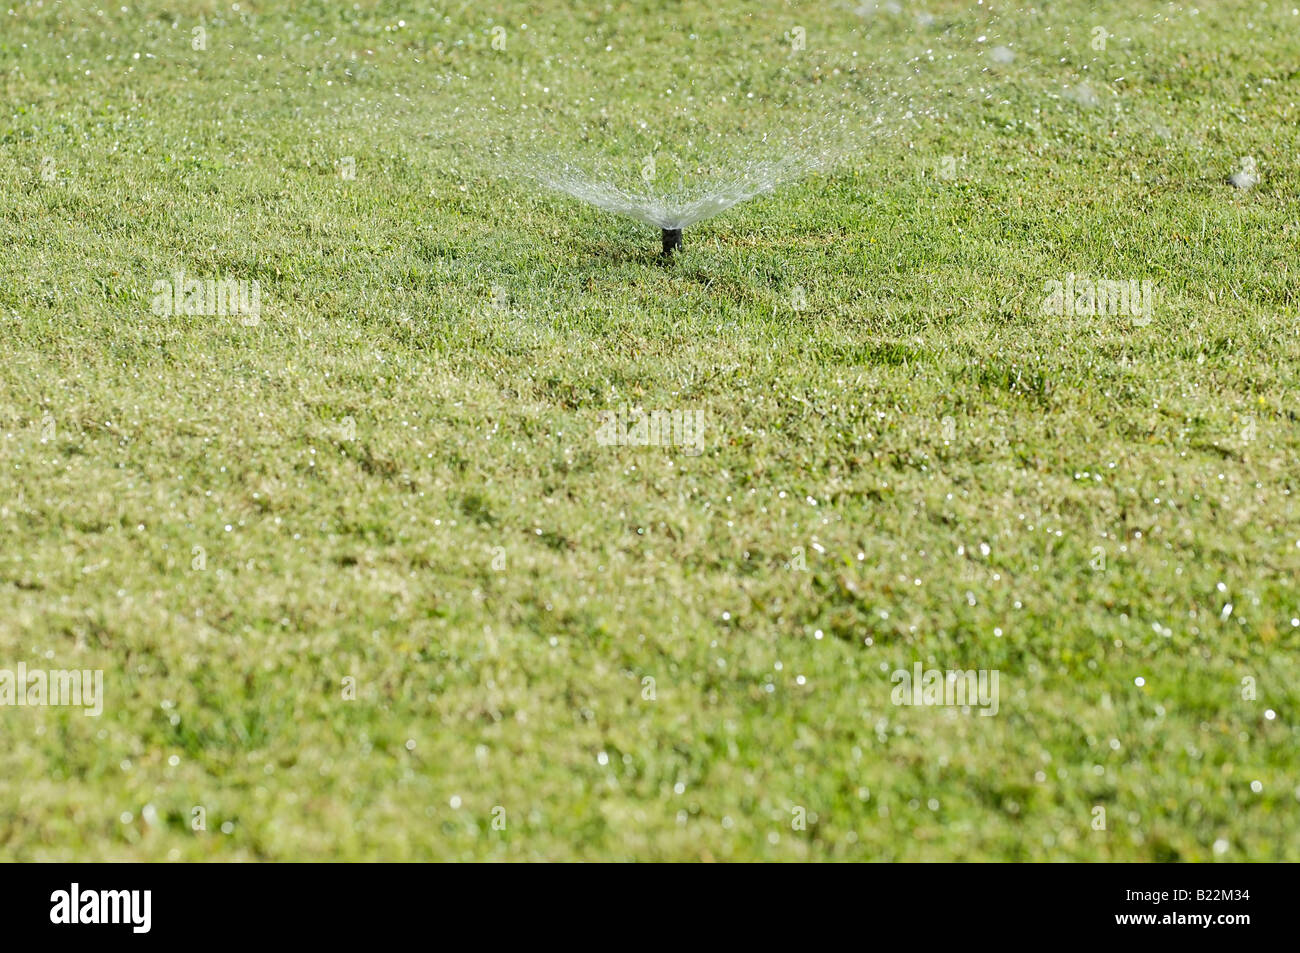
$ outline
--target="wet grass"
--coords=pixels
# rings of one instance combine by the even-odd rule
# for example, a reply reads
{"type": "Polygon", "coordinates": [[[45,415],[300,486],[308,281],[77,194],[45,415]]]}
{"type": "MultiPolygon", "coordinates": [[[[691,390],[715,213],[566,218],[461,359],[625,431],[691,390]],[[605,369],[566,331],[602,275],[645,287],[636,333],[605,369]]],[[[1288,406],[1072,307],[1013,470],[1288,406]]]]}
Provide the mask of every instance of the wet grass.
{"type": "MultiPolygon", "coordinates": [[[[1224,2],[1154,23],[1158,5],[1061,3],[1004,31],[1026,51],[987,100],[956,66],[927,96],[945,113],[820,174],[690,229],[676,261],[660,261],[658,232],[483,173],[438,129],[441,71],[487,69],[494,25],[550,31],[580,52],[616,21],[514,3],[418,11],[395,3],[144,3],[119,11],[20,4],[0,14],[0,329],[0,667],[103,669],[107,698],[99,719],[72,709],[0,708],[0,855],[13,859],[1295,859],[1300,534],[1296,511],[1299,152],[1291,6],[1224,2]],[[891,674],[914,666],[999,672],[999,714],[893,704],[891,674]],[[154,314],[152,285],[177,273],[259,281],[260,320],[154,314]],[[1045,284],[1071,275],[1155,281],[1160,301],[1153,316],[1044,313],[1045,284]],[[623,407],[703,412],[706,448],[601,446],[598,414],[623,407]],[[1245,193],[1226,183],[1245,155],[1257,160],[1261,183],[1245,193]],[[1042,56],[1068,26],[1072,61],[1045,73],[1042,56]],[[1085,41],[1097,23],[1129,42],[1096,56],[1085,41]],[[1097,102],[1067,95],[1086,65],[1097,102]]],[[[764,10],[760,24],[797,16],[811,36],[860,23],[850,3],[764,10]]],[[[639,2],[608,15],[653,26],[676,8],[639,2]]],[[[631,49],[612,52],[635,86],[649,66],[631,49]]],[[[707,6],[743,28],[742,3],[707,6]]],[[[967,4],[933,3],[940,28],[967,4]]]]}

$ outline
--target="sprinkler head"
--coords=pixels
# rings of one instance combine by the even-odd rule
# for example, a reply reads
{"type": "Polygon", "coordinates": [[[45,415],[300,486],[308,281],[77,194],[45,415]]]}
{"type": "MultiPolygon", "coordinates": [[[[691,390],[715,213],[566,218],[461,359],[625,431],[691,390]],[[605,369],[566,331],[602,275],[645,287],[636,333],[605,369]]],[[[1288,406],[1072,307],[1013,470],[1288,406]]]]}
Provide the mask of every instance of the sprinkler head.
{"type": "Polygon", "coordinates": [[[678,228],[673,229],[667,228],[662,228],[662,247],[664,256],[670,256],[682,245],[682,229],[678,228]]]}

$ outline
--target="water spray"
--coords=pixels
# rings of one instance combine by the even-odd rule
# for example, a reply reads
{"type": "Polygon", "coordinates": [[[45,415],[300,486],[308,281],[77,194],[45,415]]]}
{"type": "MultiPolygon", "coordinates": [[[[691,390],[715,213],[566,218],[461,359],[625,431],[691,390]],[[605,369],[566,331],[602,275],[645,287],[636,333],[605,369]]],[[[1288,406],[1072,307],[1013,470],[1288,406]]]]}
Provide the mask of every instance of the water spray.
{"type": "MultiPolygon", "coordinates": [[[[442,138],[467,150],[499,176],[556,192],[662,232],[661,262],[671,262],[683,247],[683,230],[807,176],[834,171],[849,159],[869,156],[876,144],[945,117],[944,87],[976,81],[1016,90],[1023,81],[1057,91],[1066,78],[1075,84],[1075,105],[1094,109],[1098,105],[1081,72],[1089,63],[1056,69],[1031,17],[992,15],[983,1],[964,0],[967,13],[939,23],[932,16],[874,15],[872,11],[899,5],[867,3],[856,11],[870,22],[839,28],[828,8],[822,30],[790,33],[785,10],[758,12],[739,43],[728,12],[713,12],[717,29],[701,29],[695,12],[655,32],[654,45],[643,47],[663,68],[638,72],[631,82],[621,60],[571,51],[565,32],[530,31],[517,39],[537,73],[520,87],[514,56],[498,71],[445,77],[450,108],[442,138]],[[567,91],[590,87],[618,90],[618,95],[572,99],[567,91]],[[794,44],[790,56],[752,55],[757,51],[775,52],[783,32],[794,44]],[[656,175],[656,157],[668,159],[671,175],[656,175]],[[808,48],[803,41],[814,35],[824,38],[824,48],[808,48]],[[951,48],[945,57],[933,55],[936,42],[951,48]],[[737,97],[737,83],[756,91],[737,97]]],[[[615,18],[616,28],[640,37],[635,16],[615,18]]],[[[1063,15],[1062,29],[1069,38],[1070,18],[1063,15]]]]}

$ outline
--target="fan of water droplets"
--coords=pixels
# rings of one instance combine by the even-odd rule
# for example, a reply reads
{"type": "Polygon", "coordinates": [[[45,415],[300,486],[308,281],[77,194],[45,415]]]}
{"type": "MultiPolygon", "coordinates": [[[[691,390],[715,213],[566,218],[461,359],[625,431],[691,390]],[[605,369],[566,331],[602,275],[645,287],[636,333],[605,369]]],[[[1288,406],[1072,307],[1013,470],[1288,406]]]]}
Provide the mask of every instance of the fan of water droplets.
{"type": "Polygon", "coordinates": [[[481,160],[504,176],[546,188],[660,229],[682,229],[782,184],[830,167],[880,137],[891,135],[925,111],[918,101],[919,53],[904,50],[924,38],[906,17],[866,17],[846,5],[828,28],[824,10],[804,25],[798,5],[759,5],[741,18],[716,16],[705,3],[684,3],[650,15],[644,10],[586,15],[581,45],[574,46],[572,23],[529,22],[528,29],[504,28],[496,55],[447,80],[459,140],[474,145],[481,160]]]}
{"type": "MultiPolygon", "coordinates": [[[[921,3],[754,3],[741,15],[719,15],[705,1],[687,0],[670,5],[629,3],[492,26],[492,47],[438,80],[438,95],[446,111],[439,124],[465,154],[507,178],[547,189],[664,230],[679,230],[806,175],[833,168],[849,157],[869,155],[887,141],[944,119],[945,97],[991,99],[989,90],[1023,53],[1011,35],[1031,14],[1005,16],[983,0],[921,3]]],[[[1031,25],[1047,52],[1069,40],[1069,23],[1055,34],[1040,22],[1031,25]]]]}

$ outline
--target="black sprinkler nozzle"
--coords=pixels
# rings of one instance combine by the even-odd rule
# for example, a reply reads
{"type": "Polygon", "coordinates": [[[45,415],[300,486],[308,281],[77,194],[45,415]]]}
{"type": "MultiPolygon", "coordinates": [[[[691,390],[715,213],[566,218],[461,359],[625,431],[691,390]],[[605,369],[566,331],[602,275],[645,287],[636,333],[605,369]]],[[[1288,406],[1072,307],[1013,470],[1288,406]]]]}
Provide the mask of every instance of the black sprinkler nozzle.
{"type": "Polygon", "coordinates": [[[681,246],[682,242],[682,229],[678,228],[673,229],[667,228],[662,228],[662,246],[664,255],[669,256],[681,246]]]}

